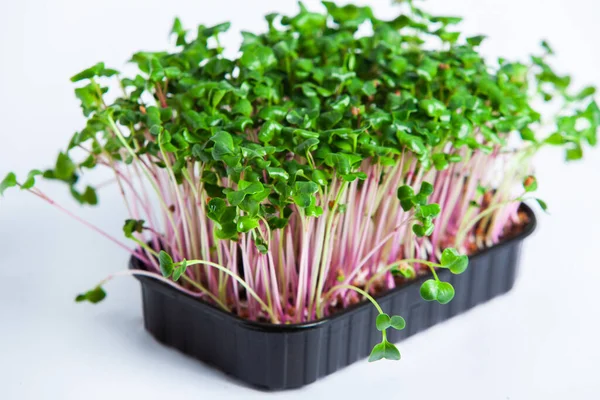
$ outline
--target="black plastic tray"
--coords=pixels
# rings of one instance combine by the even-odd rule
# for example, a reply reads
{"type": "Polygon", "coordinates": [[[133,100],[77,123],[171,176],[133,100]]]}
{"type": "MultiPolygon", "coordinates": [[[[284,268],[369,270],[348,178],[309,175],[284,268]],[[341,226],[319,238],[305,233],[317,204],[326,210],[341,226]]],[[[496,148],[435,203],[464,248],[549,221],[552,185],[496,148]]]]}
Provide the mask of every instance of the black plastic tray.
{"type": "MultiPolygon", "coordinates": [[[[381,334],[375,329],[376,309],[368,302],[363,302],[326,318],[308,323],[289,325],[276,325],[245,320],[185,294],[157,280],[146,277],[136,277],[141,282],[145,327],[157,340],[211,365],[248,384],[265,389],[278,390],[304,386],[368,356],[373,346],[381,340],[381,334]]],[[[457,296],[447,305],[422,300],[419,293],[420,283],[431,276],[424,276],[406,285],[396,288],[377,298],[385,313],[403,315],[408,323],[403,331],[388,330],[388,340],[397,342],[470,309],[510,290],[515,282],[522,240],[534,231],[536,224],[535,216],[529,207],[522,205],[520,209],[529,215],[529,223],[518,235],[470,257],[470,265],[462,275],[452,275],[447,269],[437,272],[441,279],[450,282],[455,288],[457,296]]],[[[131,258],[130,268],[143,268],[136,259],[131,258]]]]}

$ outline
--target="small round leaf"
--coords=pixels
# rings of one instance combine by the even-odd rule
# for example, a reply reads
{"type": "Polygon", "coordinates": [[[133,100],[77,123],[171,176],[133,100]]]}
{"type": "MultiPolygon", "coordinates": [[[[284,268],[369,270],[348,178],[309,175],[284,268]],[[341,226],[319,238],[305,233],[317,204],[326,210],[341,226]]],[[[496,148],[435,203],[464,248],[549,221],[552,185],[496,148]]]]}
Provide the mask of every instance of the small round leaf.
{"type": "Polygon", "coordinates": [[[248,232],[253,229],[258,227],[259,225],[258,219],[247,216],[243,216],[238,219],[237,226],[237,231],[240,232],[244,232],[242,233],[248,232]]]}
{"type": "Polygon", "coordinates": [[[435,204],[431,204],[425,205],[420,207],[420,213],[423,218],[428,218],[435,217],[439,215],[441,211],[441,209],[439,205],[434,203],[435,204]]]}
{"type": "Polygon", "coordinates": [[[422,284],[420,290],[420,294],[423,299],[427,301],[435,301],[438,297],[438,282],[433,279],[429,279],[422,284]]]}
{"type": "Polygon", "coordinates": [[[399,200],[407,200],[411,199],[414,195],[414,190],[409,186],[406,185],[399,187],[397,191],[397,196],[399,200]]]}
{"type": "Polygon", "coordinates": [[[388,314],[382,313],[377,316],[376,321],[376,326],[379,331],[383,331],[387,329],[387,328],[391,326],[391,320],[388,314]]]}
{"type": "Polygon", "coordinates": [[[182,275],[184,275],[186,271],[187,267],[187,260],[183,260],[180,265],[180,266],[174,269],[173,275],[173,279],[174,281],[178,281],[182,275]]]}
{"type": "Polygon", "coordinates": [[[6,175],[6,176],[0,183],[0,195],[3,195],[4,191],[9,188],[17,185],[16,175],[12,172],[11,172],[6,175]]]}
{"type": "Polygon", "coordinates": [[[426,230],[425,232],[425,228],[422,225],[418,224],[414,224],[412,228],[413,232],[416,236],[421,237],[425,236],[426,230]]]}
{"type": "Polygon", "coordinates": [[[443,267],[447,268],[454,274],[460,274],[466,270],[468,266],[469,261],[467,256],[459,254],[457,250],[453,248],[448,248],[443,251],[440,262],[443,267]]]}
{"type": "Polygon", "coordinates": [[[173,260],[169,254],[162,250],[161,250],[159,254],[159,260],[160,268],[161,272],[164,277],[170,277],[173,272],[174,268],[173,260]]]}
{"type": "Polygon", "coordinates": [[[428,182],[423,182],[421,185],[421,187],[419,193],[420,194],[428,196],[432,194],[434,190],[434,188],[432,184],[428,182]]]}
{"type": "Polygon", "coordinates": [[[404,318],[400,316],[396,315],[395,315],[391,317],[390,324],[391,322],[391,327],[397,330],[403,330],[406,326],[406,322],[404,318]]]}
{"type": "Polygon", "coordinates": [[[455,294],[455,291],[453,287],[450,283],[446,282],[438,282],[438,286],[437,301],[441,304],[446,304],[450,302],[453,298],[455,294]]]}
{"type": "Polygon", "coordinates": [[[75,299],[76,302],[82,302],[87,301],[91,303],[95,304],[101,301],[106,297],[106,293],[101,286],[97,286],[97,287],[82,294],[77,295],[75,299]]]}

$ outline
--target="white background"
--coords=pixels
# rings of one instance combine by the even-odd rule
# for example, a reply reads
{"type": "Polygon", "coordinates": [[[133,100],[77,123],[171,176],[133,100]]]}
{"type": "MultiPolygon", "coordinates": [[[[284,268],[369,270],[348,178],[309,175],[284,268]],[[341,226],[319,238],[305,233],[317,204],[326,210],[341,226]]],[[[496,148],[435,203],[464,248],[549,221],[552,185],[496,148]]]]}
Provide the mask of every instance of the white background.
{"type": "MultiPolygon", "coordinates": [[[[268,394],[242,386],[218,372],[157,343],[143,328],[138,283],[128,277],[107,286],[109,297],[98,306],[75,304],[72,298],[108,274],[126,267],[127,253],[29,194],[11,190],[0,202],[0,399],[155,399],[372,398],[375,389],[387,391],[389,397],[408,399],[598,399],[599,323],[598,325],[600,212],[598,199],[600,178],[600,151],[586,151],[586,161],[565,165],[560,151],[548,150],[537,159],[540,193],[548,202],[552,216],[540,216],[539,231],[525,243],[521,273],[514,292],[401,343],[402,362],[357,363],[301,390],[268,394]]],[[[262,16],[272,11],[294,13],[298,8],[293,0],[248,1],[104,0],[16,1],[0,0],[0,176],[11,169],[23,175],[29,168],[51,166],[57,153],[84,121],[68,79],[72,74],[103,59],[111,67],[121,68],[133,51],[164,49],[173,16],[179,15],[187,26],[233,21],[233,28],[222,42],[229,47],[238,46],[240,30],[264,30],[262,16]]],[[[486,55],[524,59],[546,37],[557,50],[559,71],[573,73],[576,85],[600,84],[598,51],[600,4],[597,0],[427,0],[427,8],[435,13],[459,14],[466,18],[463,28],[470,34],[484,33],[491,37],[482,48],[486,55]]],[[[58,201],[118,237],[126,212],[115,190],[102,191],[100,208],[77,209],[64,188],[45,183],[42,187],[58,201]]],[[[388,0],[357,1],[373,5],[378,16],[395,17],[388,0]]],[[[305,1],[310,7],[320,7],[316,1],[305,1]]]]}

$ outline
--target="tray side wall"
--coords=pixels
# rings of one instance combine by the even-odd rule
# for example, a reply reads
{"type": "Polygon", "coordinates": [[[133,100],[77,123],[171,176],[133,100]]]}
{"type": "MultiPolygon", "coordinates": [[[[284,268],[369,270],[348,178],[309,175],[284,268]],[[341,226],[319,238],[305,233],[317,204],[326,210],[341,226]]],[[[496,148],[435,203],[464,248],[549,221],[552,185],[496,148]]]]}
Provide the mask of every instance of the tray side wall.
{"type": "MultiPolygon", "coordinates": [[[[297,329],[263,329],[226,314],[154,280],[142,278],[143,311],[146,330],[161,342],[216,367],[226,373],[251,385],[267,389],[287,389],[301,387],[368,356],[373,346],[380,341],[380,334],[375,327],[376,309],[368,302],[348,312],[341,313],[313,326],[297,329]]],[[[447,270],[439,271],[440,279],[451,282],[456,290],[456,296],[449,304],[443,305],[422,300],[419,294],[419,281],[381,296],[378,300],[385,313],[401,315],[408,321],[404,331],[389,330],[388,336],[391,341],[397,342],[457,315],[510,290],[516,278],[521,241],[513,241],[504,245],[492,248],[472,258],[468,269],[462,275],[453,275],[447,270]]]]}

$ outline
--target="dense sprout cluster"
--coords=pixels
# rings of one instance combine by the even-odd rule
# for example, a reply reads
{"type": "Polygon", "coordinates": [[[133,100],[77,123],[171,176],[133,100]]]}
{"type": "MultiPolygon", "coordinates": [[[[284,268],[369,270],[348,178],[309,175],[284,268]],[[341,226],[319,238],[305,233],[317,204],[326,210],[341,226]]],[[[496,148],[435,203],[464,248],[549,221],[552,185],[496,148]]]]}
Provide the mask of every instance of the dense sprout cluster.
{"type": "MultiPolygon", "coordinates": [[[[565,146],[567,159],[581,159],[585,143],[595,145],[600,116],[592,87],[573,93],[569,77],[556,74],[546,62],[553,52],[545,42],[541,54],[524,63],[502,60],[490,65],[476,50],[485,37],[463,37],[455,27],[461,18],[432,16],[407,1],[400,4],[400,16],[389,21],[376,18],[370,8],[324,2],[327,13],[311,12],[301,4],[296,16],[267,15],[268,30],[261,34],[245,32],[238,58],[225,58],[218,36],[230,28],[228,23],[187,32],[176,19],[172,32],[178,49],[174,52],[138,52],[131,58],[141,72],[129,79],[100,63],[72,77],[81,84],[75,91],[87,120],[85,128],[75,134],[51,171],[32,171],[21,184],[12,173],[1,183],[0,190],[17,185],[49,200],[34,184],[36,175],[65,182],[80,203],[97,204],[95,189],[80,185],[87,169],[110,167],[132,214],[123,231],[140,246],[133,253],[145,263],[150,274],[245,318],[286,324],[310,321],[396,285],[398,276],[408,280],[431,270],[433,277],[421,289],[424,299],[448,303],[455,293],[451,285],[438,279],[434,268],[448,268],[456,274],[466,269],[466,254],[493,244],[525,222],[518,211],[520,202],[538,186],[529,166],[533,155],[545,145],[565,146]],[[552,121],[556,126],[547,137],[535,136],[542,117],[531,107],[536,98],[559,103],[561,112],[552,121]],[[109,81],[117,79],[123,94],[108,103],[109,81]]],[[[384,338],[374,358],[397,358],[384,337],[386,327],[403,328],[401,317],[386,317],[380,309],[384,338]]],[[[81,296],[79,300],[101,300],[105,294],[99,287],[81,296]]]]}

